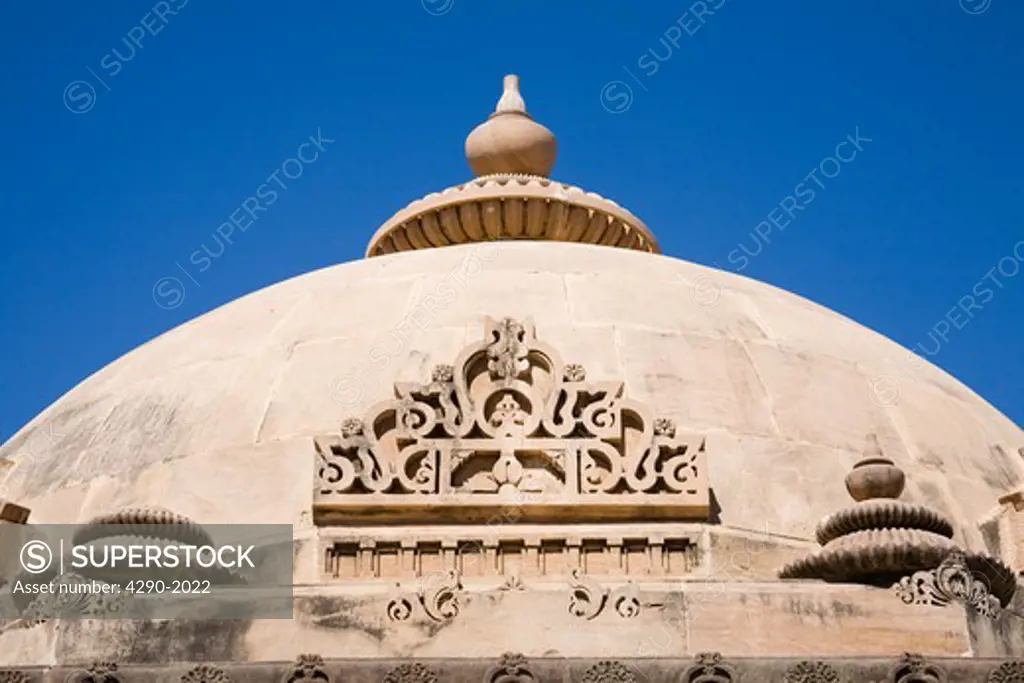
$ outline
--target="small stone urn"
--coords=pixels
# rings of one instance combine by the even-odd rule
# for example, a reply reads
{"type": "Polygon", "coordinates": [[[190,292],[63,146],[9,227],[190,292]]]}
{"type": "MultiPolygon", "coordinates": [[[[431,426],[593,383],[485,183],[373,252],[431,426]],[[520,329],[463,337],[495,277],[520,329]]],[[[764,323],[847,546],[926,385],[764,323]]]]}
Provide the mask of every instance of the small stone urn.
{"type": "Polygon", "coordinates": [[[868,437],[868,443],[864,456],[845,477],[846,488],[853,499],[858,502],[871,499],[884,498],[897,499],[902,494],[905,484],[905,473],[890,460],[884,457],[875,434],[868,437]]]}

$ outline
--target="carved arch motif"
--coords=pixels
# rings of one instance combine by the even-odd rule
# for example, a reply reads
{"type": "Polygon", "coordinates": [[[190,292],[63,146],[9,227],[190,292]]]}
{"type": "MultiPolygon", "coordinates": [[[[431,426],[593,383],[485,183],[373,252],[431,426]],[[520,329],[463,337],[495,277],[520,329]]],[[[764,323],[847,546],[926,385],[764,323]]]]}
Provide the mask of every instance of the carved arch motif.
{"type": "Polygon", "coordinates": [[[683,671],[678,683],[733,683],[736,679],[736,672],[734,667],[722,661],[722,655],[717,652],[712,653],[699,653],[695,656],[693,664],[683,671]]]}
{"type": "Polygon", "coordinates": [[[888,680],[892,683],[947,683],[947,675],[944,669],[936,663],[929,661],[920,654],[912,653],[904,653],[898,663],[892,667],[888,680]]]}
{"type": "Polygon", "coordinates": [[[358,520],[391,521],[428,516],[438,521],[481,522],[496,508],[516,502],[524,521],[559,519],[567,504],[584,506],[588,520],[627,519],[643,515],[644,520],[706,519],[711,514],[703,437],[679,434],[670,419],[655,418],[645,405],[626,397],[622,381],[587,381],[583,366],[564,363],[557,351],[537,339],[532,321],[486,319],[485,339],[464,349],[452,365],[437,366],[426,384],[395,383],[395,398],[373,406],[362,419],[346,418],[338,434],[315,437],[314,520],[321,525],[358,520]],[[440,498],[443,504],[424,506],[427,497],[440,498]]]}
{"type": "Polygon", "coordinates": [[[322,656],[311,654],[300,654],[297,659],[290,672],[282,679],[282,683],[296,683],[300,681],[320,681],[326,683],[330,683],[330,678],[324,668],[324,660],[322,656]]]}

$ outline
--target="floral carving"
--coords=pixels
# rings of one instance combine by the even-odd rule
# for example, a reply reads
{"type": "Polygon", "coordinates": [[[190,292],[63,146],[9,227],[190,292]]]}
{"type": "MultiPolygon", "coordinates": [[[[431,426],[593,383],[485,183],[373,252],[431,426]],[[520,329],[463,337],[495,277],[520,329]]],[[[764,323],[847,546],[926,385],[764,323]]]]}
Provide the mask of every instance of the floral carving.
{"type": "Polygon", "coordinates": [[[230,679],[226,673],[221,669],[210,665],[203,664],[195,667],[182,675],[180,679],[181,683],[230,683],[230,679]]]}
{"type": "Polygon", "coordinates": [[[653,427],[655,435],[671,438],[674,437],[676,429],[674,422],[670,419],[666,418],[659,418],[654,421],[653,427]]]}
{"type": "Polygon", "coordinates": [[[357,418],[350,417],[343,420],[341,426],[341,433],[343,437],[350,438],[363,434],[363,424],[361,420],[357,418]]]}
{"type": "Polygon", "coordinates": [[[837,670],[829,664],[819,661],[801,661],[787,671],[784,679],[785,683],[839,683],[840,679],[837,670]]]}
{"type": "Polygon", "coordinates": [[[904,653],[899,661],[891,670],[888,680],[892,683],[946,683],[947,677],[945,670],[938,665],[925,659],[922,655],[914,653],[904,653]]]}
{"type": "Polygon", "coordinates": [[[485,673],[482,683],[536,683],[536,678],[529,669],[528,661],[523,654],[506,652],[502,654],[497,665],[491,668],[485,673]]]}
{"type": "Polygon", "coordinates": [[[1001,664],[989,674],[987,679],[988,683],[1024,683],[1024,660],[1011,660],[1001,664]]]}
{"type": "Polygon", "coordinates": [[[731,683],[735,680],[736,674],[734,667],[723,662],[721,653],[699,653],[694,657],[694,661],[683,673],[679,679],[680,683],[731,683]]]}
{"type": "Polygon", "coordinates": [[[637,683],[637,679],[635,673],[620,662],[607,660],[598,662],[592,666],[583,674],[582,683],[637,683]]]}
{"type": "Polygon", "coordinates": [[[919,571],[910,576],[903,577],[893,588],[903,602],[909,604],[927,604],[941,607],[956,602],[963,604],[988,617],[995,617],[1001,610],[1000,600],[989,593],[986,582],[975,577],[968,567],[966,557],[962,551],[957,550],[948,554],[938,567],[932,570],[919,571]]]}
{"type": "Polygon", "coordinates": [[[453,365],[441,364],[434,367],[431,374],[431,378],[433,382],[442,383],[452,382],[454,378],[454,370],[453,365]]]}
{"type": "Polygon", "coordinates": [[[556,515],[555,506],[575,502],[590,504],[594,520],[620,518],[624,504],[665,519],[707,519],[710,509],[704,438],[680,434],[671,420],[654,419],[647,407],[626,397],[622,381],[587,382],[582,366],[564,363],[554,350],[537,339],[532,321],[488,320],[485,338],[461,351],[454,365],[435,367],[427,384],[395,384],[393,399],[374,405],[363,419],[346,419],[339,434],[315,437],[314,521],[324,526],[378,514],[383,505],[391,518],[448,519],[442,506],[428,505],[423,496],[443,497],[445,504],[459,504],[462,521],[483,521],[504,504],[505,494],[515,494],[522,516],[543,521],[556,515]]]}
{"type": "Polygon", "coordinates": [[[26,673],[16,670],[2,670],[0,673],[0,683],[30,683],[30,678],[26,673]]]}
{"type": "Polygon", "coordinates": [[[579,364],[566,364],[564,372],[564,380],[567,382],[583,382],[586,378],[586,372],[584,366],[579,364]]]}
{"type": "Polygon", "coordinates": [[[401,664],[391,669],[385,676],[383,683],[437,683],[438,679],[436,674],[430,669],[419,663],[413,663],[409,664],[401,664]]]}

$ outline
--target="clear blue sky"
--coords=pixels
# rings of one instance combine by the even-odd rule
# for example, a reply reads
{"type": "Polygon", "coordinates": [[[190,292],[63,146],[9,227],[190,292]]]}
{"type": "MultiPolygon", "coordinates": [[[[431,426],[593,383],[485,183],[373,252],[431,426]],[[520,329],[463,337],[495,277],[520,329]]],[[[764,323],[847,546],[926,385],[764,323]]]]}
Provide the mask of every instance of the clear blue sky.
{"type": "Polygon", "coordinates": [[[1012,250],[1024,237],[1020,208],[1022,193],[1021,87],[1024,4],[1016,0],[766,2],[709,0],[692,11],[690,2],[413,0],[353,3],[180,0],[111,3],[21,2],[3,6],[3,247],[0,253],[0,441],[88,375],[160,333],[253,290],[317,268],[358,258],[376,227],[410,200],[469,178],[462,150],[464,137],[494,106],[504,73],[519,72],[530,111],[558,134],[561,152],[554,176],[618,200],[647,221],[668,255],[741,272],[824,304],[908,346],[936,347],[929,333],[977,284],[988,281],[968,319],[958,314],[933,360],[1023,424],[1024,276],[1012,250]],[[335,141],[202,273],[190,257],[230,215],[316,130],[335,141]],[[788,220],[776,207],[857,128],[870,141],[830,179],[788,220]],[[154,304],[153,284],[174,275],[183,281],[185,299],[169,310],[154,304]],[[779,222],[758,255],[743,263],[740,245],[757,252],[753,230],[771,215],[779,222]]]}

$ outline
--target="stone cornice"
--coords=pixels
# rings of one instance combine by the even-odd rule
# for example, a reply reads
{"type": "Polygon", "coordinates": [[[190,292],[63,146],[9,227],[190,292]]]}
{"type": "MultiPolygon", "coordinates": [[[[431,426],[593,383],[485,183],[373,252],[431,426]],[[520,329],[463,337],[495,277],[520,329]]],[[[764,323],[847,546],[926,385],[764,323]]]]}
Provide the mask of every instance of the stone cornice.
{"type": "Polygon", "coordinates": [[[288,683],[315,681],[326,683],[488,683],[558,683],[566,681],[593,683],[735,683],[742,681],[769,681],[781,683],[897,683],[962,681],[1004,683],[1024,681],[1024,660],[976,658],[930,657],[908,653],[896,658],[753,658],[724,656],[719,653],[699,653],[692,658],[655,658],[612,660],[551,658],[530,659],[507,652],[492,659],[476,658],[403,660],[325,659],[315,655],[304,655],[295,662],[227,663],[178,663],[167,665],[120,665],[110,662],[71,666],[0,669],[0,681],[14,683],[288,683]]]}

